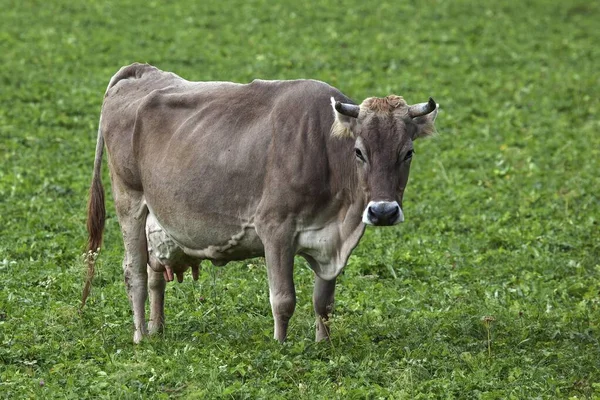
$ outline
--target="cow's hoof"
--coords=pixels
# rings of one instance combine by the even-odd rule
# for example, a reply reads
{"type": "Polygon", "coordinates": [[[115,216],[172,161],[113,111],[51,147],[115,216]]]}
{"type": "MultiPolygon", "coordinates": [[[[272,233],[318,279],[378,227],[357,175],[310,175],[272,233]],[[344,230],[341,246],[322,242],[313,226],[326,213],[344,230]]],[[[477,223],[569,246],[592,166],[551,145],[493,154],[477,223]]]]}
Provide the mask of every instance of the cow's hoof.
{"type": "Polygon", "coordinates": [[[133,340],[134,344],[139,344],[141,341],[143,337],[143,335],[141,331],[135,331],[134,333],[133,340]]]}
{"type": "Polygon", "coordinates": [[[162,333],[164,329],[164,324],[160,322],[156,322],[150,321],[148,324],[148,331],[149,335],[154,335],[162,333]]]}
{"type": "Polygon", "coordinates": [[[318,331],[317,330],[315,337],[315,342],[319,342],[328,341],[330,340],[330,338],[329,334],[324,334],[318,331]]]}

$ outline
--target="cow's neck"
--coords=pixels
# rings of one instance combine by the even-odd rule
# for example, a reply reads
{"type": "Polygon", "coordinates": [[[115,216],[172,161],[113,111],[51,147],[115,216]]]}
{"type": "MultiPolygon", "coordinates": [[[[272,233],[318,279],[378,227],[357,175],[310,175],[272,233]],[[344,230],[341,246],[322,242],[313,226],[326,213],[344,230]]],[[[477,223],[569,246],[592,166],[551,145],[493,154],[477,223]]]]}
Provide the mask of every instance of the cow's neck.
{"type": "Polygon", "coordinates": [[[343,219],[342,228],[342,236],[352,236],[356,235],[356,230],[360,227],[361,236],[364,229],[362,221],[362,214],[368,202],[366,197],[364,188],[360,186],[356,164],[354,157],[354,140],[349,140],[336,138],[328,149],[330,164],[330,169],[332,176],[332,190],[335,195],[336,199],[342,203],[341,208],[343,211],[341,217],[343,219]]]}
{"type": "Polygon", "coordinates": [[[341,245],[338,255],[338,263],[337,274],[345,266],[349,257],[353,250],[358,244],[365,230],[366,225],[362,221],[362,215],[367,203],[367,199],[365,198],[364,191],[360,186],[358,180],[358,176],[355,164],[353,163],[346,171],[349,175],[348,185],[343,192],[343,206],[342,221],[339,232],[340,233],[341,245]]]}

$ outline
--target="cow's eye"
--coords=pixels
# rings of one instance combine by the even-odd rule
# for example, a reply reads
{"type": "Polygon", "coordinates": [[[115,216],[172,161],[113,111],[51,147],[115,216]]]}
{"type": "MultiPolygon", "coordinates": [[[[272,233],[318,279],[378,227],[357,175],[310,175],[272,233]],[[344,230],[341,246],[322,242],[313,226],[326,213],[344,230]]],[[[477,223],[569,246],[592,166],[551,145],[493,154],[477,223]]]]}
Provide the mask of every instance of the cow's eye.
{"type": "Polygon", "coordinates": [[[412,149],[408,151],[404,159],[404,161],[406,161],[412,158],[412,157],[414,153],[414,152],[412,149]]]}
{"type": "Polygon", "coordinates": [[[365,162],[365,159],[361,151],[359,150],[361,149],[355,148],[355,154],[357,158],[364,162],[365,162]]]}

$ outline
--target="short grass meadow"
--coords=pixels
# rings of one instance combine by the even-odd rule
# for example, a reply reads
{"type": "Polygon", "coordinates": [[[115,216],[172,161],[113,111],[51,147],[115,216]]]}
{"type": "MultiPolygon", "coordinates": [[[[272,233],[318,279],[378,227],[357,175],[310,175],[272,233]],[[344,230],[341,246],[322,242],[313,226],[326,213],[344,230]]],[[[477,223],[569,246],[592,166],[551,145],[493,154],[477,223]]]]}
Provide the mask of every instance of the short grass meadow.
{"type": "Polygon", "coordinates": [[[511,1],[436,0],[399,2],[197,1],[0,1],[0,398],[37,398],[298,398],[420,399],[435,398],[525,399],[530,398],[600,398],[600,45],[600,3],[591,1],[511,1]],[[369,96],[402,95],[412,104],[433,97],[443,107],[436,122],[439,136],[416,143],[409,186],[404,198],[405,224],[389,229],[368,229],[338,281],[331,343],[313,343],[312,273],[299,258],[295,269],[298,303],[286,344],[274,342],[264,259],[254,259],[217,268],[206,262],[197,283],[187,274],[183,284],[167,284],[166,333],[133,346],[132,322],[121,271],[122,244],[110,194],[108,171],[104,163],[108,221],[93,291],[83,314],[77,313],[84,275],[85,205],[92,169],[100,105],[110,77],[122,66],[135,61],[147,62],[191,80],[319,79],[332,84],[357,101],[369,96]]]}

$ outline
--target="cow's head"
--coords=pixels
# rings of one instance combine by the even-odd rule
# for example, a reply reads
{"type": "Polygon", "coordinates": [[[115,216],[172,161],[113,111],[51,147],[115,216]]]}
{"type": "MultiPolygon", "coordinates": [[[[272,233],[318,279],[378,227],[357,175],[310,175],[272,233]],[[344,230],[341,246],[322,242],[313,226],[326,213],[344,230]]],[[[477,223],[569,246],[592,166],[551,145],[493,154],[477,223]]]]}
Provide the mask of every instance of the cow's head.
{"type": "Polygon", "coordinates": [[[428,102],[409,106],[401,96],[390,95],[384,98],[367,98],[360,106],[331,100],[335,116],[335,121],[332,127],[332,135],[340,137],[351,137],[355,139],[354,152],[358,174],[359,184],[365,192],[368,203],[363,213],[362,221],[366,224],[380,226],[393,225],[404,221],[402,206],[403,193],[407,184],[411,160],[413,155],[413,141],[418,138],[430,135],[434,132],[434,123],[439,107],[431,97],[428,102]]]}

